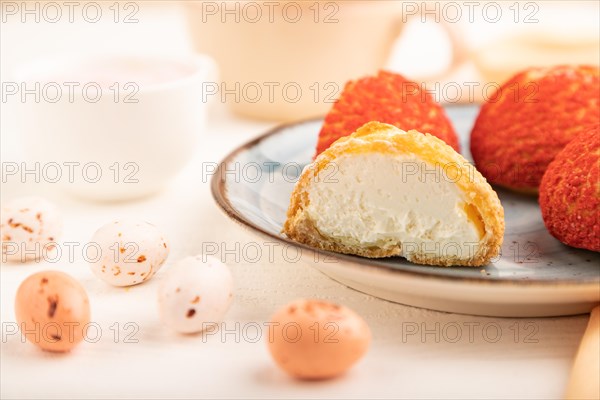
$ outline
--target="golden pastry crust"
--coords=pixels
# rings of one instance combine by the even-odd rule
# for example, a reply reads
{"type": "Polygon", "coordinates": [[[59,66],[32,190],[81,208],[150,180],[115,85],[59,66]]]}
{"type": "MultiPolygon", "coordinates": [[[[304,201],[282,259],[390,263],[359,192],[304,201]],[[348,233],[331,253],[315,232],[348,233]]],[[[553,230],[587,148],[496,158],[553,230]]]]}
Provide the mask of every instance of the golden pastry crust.
{"type": "Polygon", "coordinates": [[[379,153],[394,155],[410,154],[415,155],[430,165],[438,167],[451,166],[456,169],[455,182],[471,205],[472,217],[479,219],[483,229],[479,244],[473,253],[465,257],[420,253],[414,254],[410,261],[421,264],[445,266],[482,266],[498,255],[503,241],[504,227],[504,212],[496,193],[478,171],[459,154],[441,140],[431,135],[412,131],[406,133],[393,126],[376,122],[369,122],[349,136],[341,138],[316,158],[303,172],[293,191],[283,232],[291,239],[320,249],[372,258],[396,256],[401,255],[401,243],[383,247],[369,247],[346,243],[323,235],[314,224],[305,211],[310,202],[307,190],[311,181],[323,170],[340,156],[350,154],[379,153]]]}

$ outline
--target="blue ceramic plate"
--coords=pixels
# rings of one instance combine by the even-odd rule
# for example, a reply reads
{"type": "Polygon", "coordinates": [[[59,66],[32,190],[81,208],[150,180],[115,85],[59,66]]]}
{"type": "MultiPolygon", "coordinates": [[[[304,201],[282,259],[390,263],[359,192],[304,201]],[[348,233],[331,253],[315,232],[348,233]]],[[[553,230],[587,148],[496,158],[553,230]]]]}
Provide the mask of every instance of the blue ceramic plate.
{"type": "MultiPolygon", "coordinates": [[[[575,314],[589,311],[600,299],[600,254],[564,246],[545,230],[536,198],[499,189],[498,193],[505,210],[506,228],[502,256],[484,268],[462,267],[436,267],[413,264],[400,257],[375,260],[317,250],[292,241],[281,233],[291,193],[303,167],[311,161],[322,119],[281,126],[242,146],[225,158],[212,180],[212,191],[217,202],[227,215],[260,234],[300,248],[306,261],[334,279],[356,289],[378,297],[406,304],[452,312],[499,316],[542,316],[575,314]],[[222,172],[234,169],[236,163],[239,170],[246,171],[242,179],[222,172]]],[[[470,160],[468,136],[477,113],[476,106],[454,106],[445,108],[460,136],[463,153],[470,160]]]]}

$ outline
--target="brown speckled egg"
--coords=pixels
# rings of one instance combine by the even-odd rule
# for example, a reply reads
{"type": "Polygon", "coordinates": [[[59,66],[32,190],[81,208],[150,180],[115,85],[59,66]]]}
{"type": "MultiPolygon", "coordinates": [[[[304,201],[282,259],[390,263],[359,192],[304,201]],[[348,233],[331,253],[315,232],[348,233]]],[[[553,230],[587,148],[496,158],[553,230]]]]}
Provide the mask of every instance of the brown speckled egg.
{"type": "Polygon", "coordinates": [[[168,326],[181,333],[191,333],[200,332],[210,328],[222,321],[233,300],[233,282],[231,273],[228,267],[218,259],[211,256],[200,255],[184,258],[176,263],[161,282],[158,291],[158,301],[161,320],[168,326]]]}
{"type": "Polygon", "coordinates": [[[371,337],[368,325],[358,314],[346,307],[318,300],[299,299],[287,305],[276,312],[271,321],[268,338],[268,346],[272,356],[278,366],[292,376],[302,379],[323,379],[335,377],[345,372],[366,353],[371,337]]]}
{"type": "Polygon", "coordinates": [[[150,279],[163,265],[169,253],[169,246],[160,231],[153,225],[145,221],[126,219],[111,222],[98,229],[94,234],[91,240],[100,251],[100,257],[90,260],[90,267],[94,274],[108,284],[121,287],[140,284],[150,279]]]}
{"type": "Polygon", "coordinates": [[[24,280],[18,289],[15,301],[15,313],[19,327],[28,340],[44,350],[55,352],[67,352],[83,340],[86,326],[90,321],[90,307],[88,297],[84,289],[78,281],[63,272],[55,271],[44,271],[33,274],[24,280]]]}
{"type": "Polygon", "coordinates": [[[0,216],[0,235],[2,246],[2,255],[3,261],[24,262],[34,259],[43,259],[46,253],[53,250],[62,231],[62,219],[58,208],[52,203],[40,197],[29,196],[15,198],[2,205],[0,216]]]}

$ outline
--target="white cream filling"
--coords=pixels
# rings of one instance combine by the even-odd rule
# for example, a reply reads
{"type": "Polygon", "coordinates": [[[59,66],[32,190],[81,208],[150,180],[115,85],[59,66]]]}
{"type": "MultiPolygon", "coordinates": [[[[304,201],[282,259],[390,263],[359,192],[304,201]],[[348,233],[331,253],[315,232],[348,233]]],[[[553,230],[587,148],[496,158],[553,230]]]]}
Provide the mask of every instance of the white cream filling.
{"type": "Polygon", "coordinates": [[[376,153],[345,155],[338,158],[327,168],[322,171],[308,186],[309,202],[306,212],[321,234],[350,245],[385,247],[400,245],[402,250],[401,255],[410,260],[415,253],[447,257],[469,258],[473,256],[480,239],[477,227],[465,212],[465,197],[454,181],[445,175],[442,168],[432,166],[412,155],[395,156],[376,153]]]}

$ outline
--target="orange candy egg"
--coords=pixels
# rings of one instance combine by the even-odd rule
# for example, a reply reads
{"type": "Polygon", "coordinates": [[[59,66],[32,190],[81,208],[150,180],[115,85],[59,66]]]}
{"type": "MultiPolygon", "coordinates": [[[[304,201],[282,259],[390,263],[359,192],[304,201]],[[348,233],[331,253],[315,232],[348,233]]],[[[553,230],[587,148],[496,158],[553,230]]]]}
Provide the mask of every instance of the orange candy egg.
{"type": "Polygon", "coordinates": [[[370,343],[371,335],[368,325],[359,315],[346,307],[318,300],[299,299],[278,310],[273,317],[269,328],[268,345],[270,352],[278,366],[292,376],[302,379],[323,379],[335,377],[343,373],[359,360],[366,352],[370,343]]]}
{"type": "Polygon", "coordinates": [[[44,350],[55,352],[65,352],[70,350],[83,340],[86,326],[90,321],[90,307],[88,297],[84,289],[79,282],[67,274],[57,271],[43,271],[32,275],[25,279],[18,289],[15,302],[15,312],[17,321],[22,332],[28,340],[44,350]]]}

